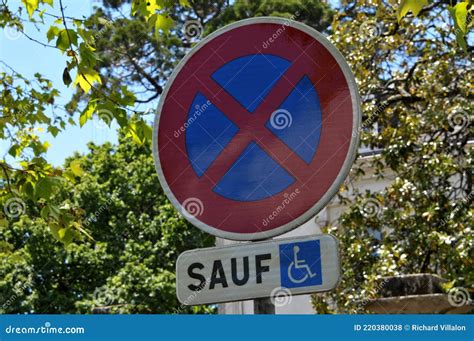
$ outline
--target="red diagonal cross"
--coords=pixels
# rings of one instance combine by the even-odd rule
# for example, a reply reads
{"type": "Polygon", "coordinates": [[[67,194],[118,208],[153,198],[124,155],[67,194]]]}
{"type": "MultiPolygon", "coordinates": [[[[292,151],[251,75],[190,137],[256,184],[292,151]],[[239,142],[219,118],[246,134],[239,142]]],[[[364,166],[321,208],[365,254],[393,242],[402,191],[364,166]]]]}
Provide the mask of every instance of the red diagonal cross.
{"type": "Polygon", "coordinates": [[[310,60],[303,54],[298,60],[293,62],[289,68],[278,80],[270,92],[262,101],[253,113],[248,112],[245,108],[210,77],[203,85],[202,91],[206,98],[212,99],[211,102],[233,122],[239,129],[235,136],[211,164],[201,179],[203,181],[209,181],[213,187],[226,173],[253,140],[276,161],[299,181],[307,179],[314,174],[303,160],[290,148],[269,130],[265,126],[273,112],[278,109],[283,100],[287,97],[306,73],[304,71],[310,60]]]}

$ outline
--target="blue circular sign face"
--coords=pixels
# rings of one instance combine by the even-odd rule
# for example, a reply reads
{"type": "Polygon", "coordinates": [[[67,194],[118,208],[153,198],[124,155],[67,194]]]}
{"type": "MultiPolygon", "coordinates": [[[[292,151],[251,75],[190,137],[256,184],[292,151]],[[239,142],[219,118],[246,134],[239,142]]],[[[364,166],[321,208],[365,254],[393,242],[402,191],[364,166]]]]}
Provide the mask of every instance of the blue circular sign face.
{"type": "Polygon", "coordinates": [[[256,18],[235,23],[215,32],[201,41],[176,68],[161,97],[154,129],[154,157],[159,178],[165,192],[172,202],[192,224],[208,232],[227,239],[250,240],[267,238],[289,231],[310,219],[334,196],[351,167],[357,146],[357,132],[360,122],[360,110],[355,82],[349,68],[340,54],[321,34],[300,23],[277,18],[256,18]]]}
{"type": "MultiPolygon", "coordinates": [[[[322,118],[319,97],[309,78],[304,75],[268,119],[264,126],[302,160],[307,164],[311,163],[318,147],[321,129],[322,118]]],[[[239,201],[255,201],[270,197],[283,191],[295,182],[295,178],[290,172],[254,141],[250,141],[236,160],[213,188],[214,192],[226,198],[239,201]]],[[[283,76],[292,63],[284,58],[268,54],[251,54],[233,60],[225,64],[212,74],[212,79],[250,113],[254,114],[257,108],[274,87],[276,82],[283,76]]],[[[225,113],[233,108],[223,108],[224,113],[211,103],[199,90],[188,110],[188,117],[191,123],[198,112],[199,118],[195,120],[196,124],[190,124],[186,132],[186,148],[193,170],[198,177],[202,176],[214,161],[227,147],[240,129],[225,113]]]]}

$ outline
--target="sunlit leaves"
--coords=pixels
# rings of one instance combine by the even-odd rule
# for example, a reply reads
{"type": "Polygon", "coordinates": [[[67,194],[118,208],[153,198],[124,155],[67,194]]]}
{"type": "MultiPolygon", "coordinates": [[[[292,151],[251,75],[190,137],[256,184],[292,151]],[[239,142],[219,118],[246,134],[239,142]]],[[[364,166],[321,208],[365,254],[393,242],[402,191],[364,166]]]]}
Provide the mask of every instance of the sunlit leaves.
{"type": "Polygon", "coordinates": [[[56,45],[60,50],[65,51],[72,48],[72,44],[77,46],[78,42],[78,36],[76,32],[76,31],[69,29],[68,30],[64,29],[58,32],[57,36],[56,45]]]}
{"type": "Polygon", "coordinates": [[[80,115],[79,119],[79,123],[81,127],[90,119],[91,119],[96,107],[96,106],[95,102],[89,102],[86,107],[80,115]]]}
{"type": "Polygon", "coordinates": [[[159,30],[166,34],[168,33],[170,29],[174,26],[174,22],[171,17],[167,16],[168,15],[155,14],[150,20],[151,23],[154,24],[155,29],[155,33],[158,34],[159,30]]]}
{"type": "Polygon", "coordinates": [[[94,84],[94,83],[98,83],[101,84],[102,82],[100,76],[98,72],[91,68],[79,68],[77,76],[75,81],[74,84],[79,86],[85,93],[88,93],[94,84]]]}
{"type": "Polygon", "coordinates": [[[34,12],[38,8],[39,4],[39,0],[22,0],[22,2],[25,6],[30,17],[32,17],[34,12]]]}
{"type": "Polygon", "coordinates": [[[454,6],[449,6],[448,9],[450,12],[452,16],[456,26],[456,28],[460,29],[463,33],[466,33],[467,23],[467,18],[469,2],[465,1],[466,2],[460,2],[458,3],[454,6]]]}
{"type": "Polygon", "coordinates": [[[130,136],[137,144],[141,145],[147,142],[150,142],[152,137],[152,130],[150,126],[144,121],[142,120],[138,120],[140,121],[133,122],[128,125],[127,129],[128,131],[127,136],[130,136]]]}
{"type": "MultiPolygon", "coordinates": [[[[446,4],[433,1],[421,3],[404,2],[402,22],[396,23],[391,6],[377,6],[378,2],[346,1],[333,25],[334,32],[330,37],[344,55],[356,77],[363,100],[363,125],[366,129],[361,136],[365,146],[371,146],[374,156],[360,158],[353,168],[352,174],[339,198],[346,209],[340,220],[328,222],[328,231],[336,235],[346,251],[342,257],[344,277],[335,293],[328,294],[328,302],[337,302],[337,312],[365,312],[364,300],[379,298],[381,294],[376,285],[381,276],[428,272],[437,274],[462,286],[473,282],[472,265],[473,220],[471,199],[466,199],[467,193],[472,192],[471,182],[474,150],[467,142],[468,128],[473,107],[472,94],[473,75],[471,58],[459,52],[453,36],[446,4]],[[363,210],[374,200],[379,210],[363,210]],[[371,192],[363,193],[365,181],[370,181],[371,192]]],[[[315,297],[318,312],[325,309],[319,298],[315,297]]],[[[458,14],[456,20],[464,20],[464,16],[458,14]]]]}
{"type": "MultiPolygon", "coordinates": [[[[462,47],[465,53],[467,53],[467,45],[465,37],[469,30],[468,25],[468,20],[469,12],[472,12],[473,7],[468,0],[459,2],[453,6],[447,6],[448,10],[454,22],[454,31],[457,43],[462,47]]],[[[397,9],[397,18],[399,23],[410,11],[415,16],[417,16],[423,8],[428,5],[428,0],[401,0],[401,1],[397,9]]]]}
{"type": "MultiPolygon", "coordinates": [[[[40,3],[47,4],[51,6],[52,8],[53,4],[53,0],[21,0],[22,4],[26,7],[28,14],[30,18],[33,17],[34,12],[39,9],[38,8],[40,3]]],[[[37,14],[41,17],[43,16],[44,10],[40,12],[37,14]]]]}
{"type": "MultiPolygon", "coordinates": [[[[153,0],[149,1],[145,0],[134,0],[132,3],[132,7],[131,11],[132,15],[139,15],[144,16],[145,20],[149,22],[151,28],[155,30],[156,34],[161,31],[166,35],[173,26],[174,26],[174,22],[166,10],[174,5],[173,1],[165,0],[153,0]]],[[[179,2],[181,6],[189,6],[189,2],[185,0],[179,2]]]]}
{"type": "Polygon", "coordinates": [[[84,175],[84,172],[81,166],[81,161],[80,159],[76,159],[70,162],[70,168],[74,175],[80,177],[84,175]]]}
{"type": "Polygon", "coordinates": [[[47,38],[48,42],[52,41],[53,39],[58,37],[60,30],[60,28],[56,26],[50,26],[50,27],[47,32],[47,38]]]}
{"type": "MultiPolygon", "coordinates": [[[[55,209],[57,200],[55,193],[67,183],[73,183],[85,173],[77,160],[63,170],[51,166],[44,158],[50,143],[42,140],[44,132],[40,133],[38,125],[53,136],[57,136],[69,124],[76,124],[77,116],[79,125],[82,126],[93,117],[104,122],[109,127],[114,120],[127,132],[129,138],[139,144],[148,144],[151,137],[151,129],[147,123],[138,117],[131,122],[128,117],[137,112],[132,109],[135,104],[136,97],[124,84],[111,91],[103,91],[103,80],[97,68],[96,41],[113,29],[115,22],[102,16],[88,21],[73,17],[78,15],[74,13],[67,13],[67,7],[61,9],[56,1],[55,11],[51,11],[48,16],[57,15],[50,26],[43,29],[46,34],[44,40],[51,46],[56,47],[63,55],[65,64],[56,66],[62,70],[62,81],[67,86],[75,85],[83,102],[70,104],[66,108],[72,116],[66,118],[56,112],[63,110],[56,100],[59,94],[52,83],[36,72],[34,79],[27,79],[12,69],[10,73],[0,72],[0,138],[11,143],[6,149],[13,164],[5,163],[0,175],[0,180],[8,185],[0,191],[0,201],[13,192],[32,201],[33,212],[40,211],[57,239],[66,244],[72,241],[79,234],[88,234],[80,223],[80,215],[76,207],[65,210],[55,209]]],[[[148,24],[149,30],[167,34],[174,23],[168,9],[177,5],[176,1],[160,0],[132,2],[132,11],[138,16],[151,20],[148,24]]],[[[53,0],[22,0],[23,12],[13,9],[0,12],[1,26],[16,27],[19,31],[23,31],[23,22],[28,19],[36,25],[44,25],[44,10],[41,4],[54,5],[53,0]],[[26,12],[29,17],[20,16],[26,12]]],[[[180,1],[182,6],[190,5],[185,1],[180,1]]],[[[6,225],[11,224],[7,218],[6,225]]]]}
{"type": "Polygon", "coordinates": [[[410,12],[412,12],[414,16],[417,16],[421,9],[428,4],[428,0],[401,0],[401,1],[398,8],[397,14],[397,18],[399,22],[400,22],[402,18],[408,14],[410,12]]]}
{"type": "Polygon", "coordinates": [[[35,186],[34,195],[35,200],[44,199],[49,199],[49,198],[53,193],[54,189],[60,186],[61,184],[61,179],[60,177],[50,176],[46,176],[48,177],[44,177],[37,182],[35,186]]]}
{"type": "Polygon", "coordinates": [[[469,1],[464,2],[460,2],[453,6],[448,6],[448,9],[453,19],[454,23],[456,40],[467,54],[467,45],[464,37],[467,33],[468,29],[467,24],[469,1]]]}

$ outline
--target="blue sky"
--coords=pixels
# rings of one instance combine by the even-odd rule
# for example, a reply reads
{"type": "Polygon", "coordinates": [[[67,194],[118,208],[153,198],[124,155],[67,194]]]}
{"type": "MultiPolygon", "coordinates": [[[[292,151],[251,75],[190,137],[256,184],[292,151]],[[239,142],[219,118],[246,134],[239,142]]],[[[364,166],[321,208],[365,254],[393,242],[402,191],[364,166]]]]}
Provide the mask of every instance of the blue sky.
{"type": "MultiPolygon", "coordinates": [[[[16,71],[31,79],[35,73],[39,72],[45,77],[51,80],[56,88],[62,93],[58,104],[66,104],[74,93],[74,88],[63,85],[62,78],[62,73],[66,64],[67,58],[56,49],[41,46],[16,32],[0,30],[0,60],[6,63],[16,71]]],[[[87,152],[87,143],[92,142],[99,144],[109,141],[113,143],[117,142],[117,124],[113,123],[110,128],[96,118],[87,123],[84,127],[74,126],[69,126],[55,138],[45,132],[41,135],[43,140],[47,140],[51,145],[47,153],[47,160],[57,166],[62,165],[65,158],[72,155],[76,151],[83,153],[87,152]]],[[[87,17],[92,12],[94,4],[99,4],[92,0],[63,0],[66,15],[79,18],[83,16],[87,17]]],[[[31,37],[43,42],[47,43],[46,32],[49,26],[55,19],[45,15],[45,25],[34,25],[25,21],[24,31],[31,37]]],[[[0,158],[5,155],[10,145],[7,141],[0,141],[0,158]]],[[[20,0],[9,0],[8,5],[12,10],[22,6],[20,0]]],[[[55,0],[55,8],[45,7],[48,14],[61,15],[55,0]]],[[[336,0],[329,0],[333,6],[336,0]]],[[[77,122],[78,113],[74,117],[77,122]]],[[[4,67],[0,62],[0,68],[4,67]]],[[[52,116],[51,112],[47,113],[52,116]]]]}
{"type": "MultiPolygon", "coordinates": [[[[52,81],[54,85],[61,93],[59,104],[66,104],[71,97],[74,91],[73,87],[67,88],[62,81],[62,73],[66,64],[66,58],[56,49],[44,47],[14,32],[1,30],[0,35],[0,59],[27,78],[33,78],[34,73],[39,72],[44,76],[52,81]]],[[[62,165],[65,158],[72,155],[75,150],[83,153],[87,151],[87,143],[91,141],[100,145],[106,141],[117,142],[117,126],[113,124],[110,128],[96,119],[87,123],[84,127],[74,126],[69,126],[55,138],[48,134],[42,134],[42,139],[50,142],[51,146],[47,153],[47,160],[55,165],[62,165]]],[[[77,17],[88,16],[92,11],[94,1],[88,0],[63,0],[67,15],[77,17]]],[[[38,28],[29,23],[25,23],[25,32],[32,37],[46,43],[46,29],[55,19],[45,16],[46,25],[38,25],[38,28]]],[[[7,1],[11,9],[17,8],[20,4],[19,0],[7,1]]],[[[0,146],[1,156],[5,155],[8,143],[2,142],[0,146]]],[[[58,8],[51,8],[47,6],[47,12],[56,15],[60,14],[58,8]]],[[[74,117],[77,122],[77,113],[74,117]]]]}

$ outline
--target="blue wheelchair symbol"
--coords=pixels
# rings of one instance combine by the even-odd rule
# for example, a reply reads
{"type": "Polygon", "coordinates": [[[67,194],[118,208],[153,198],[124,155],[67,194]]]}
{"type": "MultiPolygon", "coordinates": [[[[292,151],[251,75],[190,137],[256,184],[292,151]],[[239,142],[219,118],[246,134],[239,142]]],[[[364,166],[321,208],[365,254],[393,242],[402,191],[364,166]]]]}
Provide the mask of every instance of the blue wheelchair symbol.
{"type": "Polygon", "coordinates": [[[322,284],[321,257],[319,239],[310,241],[294,243],[282,244],[279,246],[280,258],[280,268],[281,286],[289,288],[318,285],[322,284]]]}

